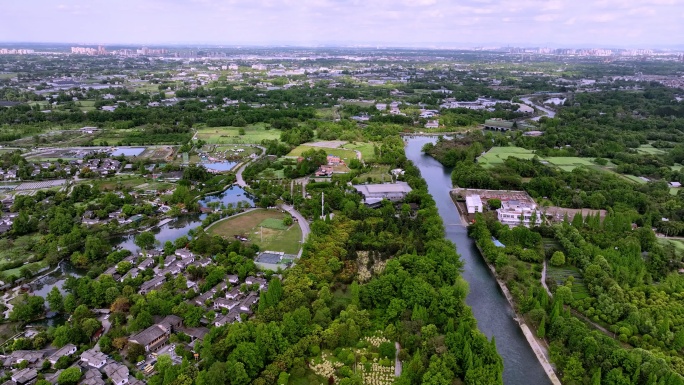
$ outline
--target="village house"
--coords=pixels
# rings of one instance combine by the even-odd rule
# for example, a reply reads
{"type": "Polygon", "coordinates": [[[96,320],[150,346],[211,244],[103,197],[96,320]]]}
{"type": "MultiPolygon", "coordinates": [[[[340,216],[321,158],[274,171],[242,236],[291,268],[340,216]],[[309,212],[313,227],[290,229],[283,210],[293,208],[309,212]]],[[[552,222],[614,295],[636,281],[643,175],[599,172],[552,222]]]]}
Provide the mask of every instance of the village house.
{"type": "Polygon", "coordinates": [[[219,298],[214,301],[214,309],[219,311],[222,307],[223,308],[230,310],[239,305],[240,303],[239,301],[231,300],[224,298],[219,298]]]}
{"type": "Polygon", "coordinates": [[[16,372],[11,375],[11,380],[20,385],[28,383],[32,381],[36,378],[38,374],[36,369],[32,368],[26,368],[16,372]]]}
{"type": "Polygon", "coordinates": [[[71,344],[67,344],[48,357],[48,361],[52,364],[55,365],[56,363],[59,359],[60,358],[64,356],[69,356],[73,354],[77,351],[77,347],[75,345],[71,344]]]}
{"type": "Polygon", "coordinates": [[[107,357],[104,353],[90,349],[83,352],[80,357],[81,361],[86,364],[92,367],[99,369],[103,367],[106,363],[107,357]]]}
{"type": "Polygon", "coordinates": [[[182,321],[179,316],[169,315],[160,323],[153,325],[129,338],[129,342],[138,344],[144,347],[145,351],[149,352],[151,351],[155,351],[162,346],[164,346],[173,330],[181,326],[182,321]]]}
{"type": "Polygon", "coordinates": [[[124,365],[115,362],[106,365],[103,370],[112,382],[115,385],[123,385],[129,382],[128,378],[129,372],[128,368],[124,365]]]}
{"type": "Polygon", "coordinates": [[[143,295],[147,294],[148,292],[161,285],[166,281],[166,279],[163,275],[161,276],[157,276],[150,280],[143,283],[140,288],[139,293],[143,295]]]}

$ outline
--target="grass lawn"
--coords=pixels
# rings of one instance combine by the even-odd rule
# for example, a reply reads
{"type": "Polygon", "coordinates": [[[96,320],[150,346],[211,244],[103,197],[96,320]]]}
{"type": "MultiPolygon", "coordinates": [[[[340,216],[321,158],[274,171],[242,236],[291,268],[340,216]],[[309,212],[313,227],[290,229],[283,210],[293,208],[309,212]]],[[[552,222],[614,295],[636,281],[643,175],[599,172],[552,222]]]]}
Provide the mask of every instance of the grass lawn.
{"type": "Polygon", "coordinates": [[[547,275],[554,280],[559,285],[563,285],[569,276],[574,276],[574,281],[572,285],[572,291],[574,299],[583,299],[588,297],[589,295],[581,274],[577,268],[572,266],[556,267],[547,264],[547,275]]]}
{"type": "Polygon", "coordinates": [[[638,183],[641,184],[646,184],[647,182],[639,177],[632,175],[624,174],[620,174],[621,176],[622,177],[632,182],[638,183]]]}
{"type": "Polygon", "coordinates": [[[478,158],[477,161],[484,167],[490,167],[504,162],[509,157],[516,157],[522,159],[532,159],[535,155],[533,151],[518,147],[493,147],[486,153],[478,158]]]}
{"type": "Polygon", "coordinates": [[[637,148],[637,152],[645,154],[657,155],[667,153],[664,150],[656,148],[649,144],[644,144],[646,145],[642,145],[637,148]]]}
{"type": "Polygon", "coordinates": [[[48,266],[47,261],[36,262],[27,264],[16,268],[3,271],[2,275],[7,278],[13,275],[19,277],[21,276],[21,271],[24,267],[28,268],[34,275],[38,272],[37,271],[48,266]]]}
{"type": "Polygon", "coordinates": [[[669,189],[669,193],[674,196],[675,196],[679,193],[677,192],[682,188],[672,187],[669,189]]]}
{"type": "Polygon", "coordinates": [[[280,138],[280,131],[271,129],[267,130],[268,125],[264,123],[258,123],[244,127],[245,132],[244,136],[239,134],[240,127],[215,127],[198,129],[196,138],[203,140],[207,143],[212,144],[226,144],[261,143],[262,139],[271,140],[280,138]]]}
{"type": "Polygon", "coordinates": [[[0,73],[0,79],[10,79],[17,76],[17,73],[0,73]]]}
{"type": "Polygon", "coordinates": [[[297,157],[302,155],[306,151],[313,149],[319,150],[320,149],[324,150],[328,155],[334,155],[339,157],[346,162],[348,162],[353,159],[356,159],[356,154],[354,151],[342,148],[333,148],[315,147],[304,145],[300,145],[292,150],[287,156],[292,156],[297,157]]]}
{"type": "Polygon", "coordinates": [[[595,165],[589,158],[573,157],[550,157],[544,159],[556,166],[565,171],[569,172],[580,166],[593,166],[595,165]]]}
{"type": "MultiPolygon", "coordinates": [[[[154,187],[149,187],[151,180],[140,176],[116,176],[104,179],[83,181],[82,183],[89,184],[101,190],[106,190],[111,191],[121,187],[139,189],[150,189],[154,187]]],[[[153,184],[170,188],[174,186],[172,183],[155,183],[153,184]]]]}
{"type": "Polygon", "coordinates": [[[658,242],[659,242],[664,245],[668,244],[669,243],[673,245],[677,251],[682,252],[684,252],[684,241],[678,239],[658,238],[658,242]]]}
{"type": "Polygon", "coordinates": [[[348,149],[360,151],[362,155],[363,160],[367,161],[371,160],[375,157],[374,148],[374,143],[349,143],[342,146],[343,148],[348,149]]]}
{"type": "Polygon", "coordinates": [[[674,166],[671,166],[671,169],[674,171],[680,171],[684,166],[683,166],[679,164],[675,164],[674,166]]]}
{"type": "Polygon", "coordinates": [[[392,175],[389,174],[390,166],[380,165],[382,166],[376,166],[372,167],[371,171],[367,173],[362,174],[358,176],[358,179],[362,181],[362,182],[366,182],[368,178],[371,178],[373,182],[379,182],[377,183],[387,182],[391,181],[392,175]]]}
{"type": "Polygon", "coordinates": [[[218,235],[233,240],[235,235],[241,235],[247,237],[251,243],[258,244],[261,250],[281,251],[290,254],[295,254],[300,250],[301,232],[299,225],[295,223],[291,226],[287,227],[282,224],[282,220],[287,215],[277,210],[258,209],[248,213],[229,218],[215,224],[207,230],[210,234],[218,235]]]}
{"type": "Polygon", "coordinates": [[[275,170],[271,168],[267,168],[259,174],[258,173],[258,178],[261,179],[285,179],[284,172],[281,168],[281,170],[275,170]]]}

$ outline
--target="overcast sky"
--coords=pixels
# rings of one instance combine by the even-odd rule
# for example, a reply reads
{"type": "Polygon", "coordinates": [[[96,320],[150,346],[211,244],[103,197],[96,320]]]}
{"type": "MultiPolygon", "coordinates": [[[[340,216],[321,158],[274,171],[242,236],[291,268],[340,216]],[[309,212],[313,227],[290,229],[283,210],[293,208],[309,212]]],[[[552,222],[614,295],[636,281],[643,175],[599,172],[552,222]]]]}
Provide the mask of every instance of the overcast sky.
{"type": "Polygon", "coordinates": [[[517,46],[582,47],[615,46],[646,47],[684,44],[684,0],[3,0],[1,5],[0,42],[59,42],[101,44],[125,43],[138,44],[198,43],[221,44],[299,44],[304,45],[325,43],[406,46],[488,46],[506,44],[517,46]]]}

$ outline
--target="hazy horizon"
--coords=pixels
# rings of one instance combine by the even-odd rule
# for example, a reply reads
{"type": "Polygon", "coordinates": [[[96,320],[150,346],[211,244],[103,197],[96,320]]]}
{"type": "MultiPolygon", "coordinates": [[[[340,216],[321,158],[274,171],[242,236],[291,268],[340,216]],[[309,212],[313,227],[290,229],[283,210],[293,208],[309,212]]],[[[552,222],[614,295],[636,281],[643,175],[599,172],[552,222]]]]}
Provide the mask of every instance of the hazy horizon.
{"type": "Polygon", "coordinates": [[[3,22],[0,26],[0,42],[96,44],[114,45],[139,44],[178,45],[184,44],[269,46],[278,45],[301,46],[364,46],[442,48],[458,48],[500,46],[653,48],[658,47],[681,47],[684,43],[678,38],[684,35],[684,3],[673,0],[600,0],[578,6],[567,0],[523,0],[512,3],[501,0],[470,0],[456,1],[434,0],[376,0],[372,1],[350,0],[125,0],[115,2],[76,0],[51,1],[43,0],[27,0],[3,5],[3,22]]]}

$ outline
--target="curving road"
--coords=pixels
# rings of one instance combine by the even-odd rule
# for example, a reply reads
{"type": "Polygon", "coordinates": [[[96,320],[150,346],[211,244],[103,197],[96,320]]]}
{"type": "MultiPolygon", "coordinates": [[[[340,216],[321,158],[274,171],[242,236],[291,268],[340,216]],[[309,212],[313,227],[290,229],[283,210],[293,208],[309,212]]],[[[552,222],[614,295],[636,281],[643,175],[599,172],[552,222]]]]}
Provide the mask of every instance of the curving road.
{"type": "Polygon", "coordinates": [[[238,168],[236,172],[236,177],[238,186],[242,188],[248,187],[248,185],[243,178],[242,174],[246,167],[252,162],[264,156],[266,152],[266,150],[264,147],[253,145],[255,147],[261,149],[261,154],[255,158],[246,161],[241,164],[238,168]]]}
{"type": "MultiPolygon", "coordinates": [[[[300,228],[302,232],[302,236],[301,243],[303,244],[306,240],[310,232],[310,228],[309,224],[305,218],[292,206],[283,204],[282,209],[286,211],[295,218],[296,218],[299,224],[300,228]]],[[[303,248],[302,250],[301,246],[297,257],[301,257],[302,252],[303,248]]]]}
{"type": "MultiPolygon", "coordinates": [[[[293,206],[282,204],[282,209],[286,211],[294,218],[296,218],[301,230],[302,234],[301,245],[305,242],[310,232],[310,227],[308,222],[293,206]]],[[[260,146],[254,146],[262,149],[262,154],[255,158],[247,161],[240,165],[236,172],[236,182],[239,187],[244,188],[249,186],[245,181],[242,175],[245,168],[252,162],[260,158],[265,155],[266,149],[260,146]]],[[[302,248],[301,246],[298,254],[297,258],[301,257],[302,252],[302,248]]]]}

